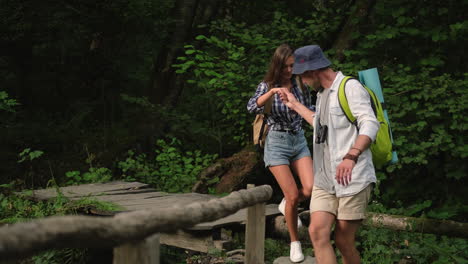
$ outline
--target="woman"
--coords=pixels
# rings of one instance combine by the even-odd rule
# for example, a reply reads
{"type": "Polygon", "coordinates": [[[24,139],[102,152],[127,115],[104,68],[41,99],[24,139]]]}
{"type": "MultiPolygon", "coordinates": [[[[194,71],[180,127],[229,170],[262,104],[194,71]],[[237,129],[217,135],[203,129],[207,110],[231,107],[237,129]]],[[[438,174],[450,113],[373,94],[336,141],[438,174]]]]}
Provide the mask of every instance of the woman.
{"type": "Polygon", "coordinates": [[[310,197],[313,185],[313,166],[311,155],[302,128],[302,117],[295,112],[290,110],[282,102],[278,93],[281,89],[286,89],[294,94],[299,101],[313,110],[315,110],[311,103],[311,97],[308,89],[302,90],[296,82],[292,72],[292,67],[294,62],[293,51],[287,44],[282,44],[275,51],[272,57],[269,68],[263,80],[258,86],[255,94],[249,101],[247,106],[249,113],[262,113],[267,102],[272,102],[271,112],[267,119],[269,130],[266,140],[264,152],[264,162],[276,179],[285,197],[279,205],[280,212],[284,214],[288,228],[291,241],[290,258],[292,262],[301,262],[304,258],[298,236],[298,225],[302,225],[298,218],[297,207],[299,202],[310,197]],[[298,176],[303,187],[299,190],[293,177],[292,170],[298,176]]]}

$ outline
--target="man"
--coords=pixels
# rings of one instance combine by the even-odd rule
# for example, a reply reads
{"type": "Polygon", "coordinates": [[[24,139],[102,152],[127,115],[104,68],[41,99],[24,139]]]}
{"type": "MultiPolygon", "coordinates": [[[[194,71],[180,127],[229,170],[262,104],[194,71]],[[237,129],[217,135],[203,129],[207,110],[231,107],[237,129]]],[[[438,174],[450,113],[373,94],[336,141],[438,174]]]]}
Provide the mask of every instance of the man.
{"type": "Polygon", "coordinates": [[[329,67],[331,63],[325,56],[318,45],[310,45],[298,49],[294,52],[295,62],[292,73],[300,75],[304,83],[319,91],[317,95],[317,113],[311,111],[297,101],[294,95],[283,89],[280,94],[282,100],[291,109],[297,112],[309,123],[314,127],[313,161],[314,165],[314,184],[310,206],[311,218],[309,233],[314,247],[317,263],[322,264],[336,263],[336,257],[330,242],[331,229],[335,224],[335,243],[342,255],[344,264],[351,264],[360,263],[360,258],[355,246],[355,235],[365,215],[365,210],[369,201],[372,185],[376,180],[374,167],[372,161],[372,154],[368,148],[376,136],[379,126],[371,106],[370,96],[363,86],[356,80],[351,80],[346,83],[345,91],[352,113],[357,119],[356,125],[350,123],[339,105],[338,96],[338,89],[342,80],[345,76],[340,72],[336,72],[329,67]]]}

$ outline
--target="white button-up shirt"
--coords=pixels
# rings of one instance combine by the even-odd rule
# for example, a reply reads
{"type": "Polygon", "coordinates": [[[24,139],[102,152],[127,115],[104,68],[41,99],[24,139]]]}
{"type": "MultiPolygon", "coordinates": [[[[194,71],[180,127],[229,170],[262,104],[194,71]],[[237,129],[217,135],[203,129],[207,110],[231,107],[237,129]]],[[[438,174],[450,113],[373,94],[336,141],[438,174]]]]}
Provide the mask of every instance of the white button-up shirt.
{"type": "MultiPolygon", "coordinates": [[[[352,114],[356,117],[359,130],[348,120],[340,106],[338,99],[338,89],[341,82],[345,76],[339,71],[330,89],[329,102],[328,129],[328,145],[330,156],[330,161],[323,160],[324,154],[323,144],[315,144],[316,133],[314,133],[314,145],[313,149],[314,171],[314,185],[323,189],[332,194],[336,194],[337,197],[351,196],[361,191],[371,183],[375,183],[376,179],[374,166],[372,162],[372,154],[369,148],[364,151],[359,157],[358,161],[352,171],[351,182],[346,186],[339,184],[335,178],[337,166],[341,163],[343,158],[353,146],[358,135],[366,135],[374,141],[379,128],[379,124],[371,107],[370,96],[364,87],[356,80],[349,80],[346,84],[345,92],[352,114]],[[331,162],[331,171],[326,173],[325,170],[324,162],[331,162]]],[[[322,102],[321,93],[317,94],[317,110],[316,117],[320,116],[321,106],[322,102]]],[[[314,127],[318,128],[318,118],[314,118],[314,127]]]]}

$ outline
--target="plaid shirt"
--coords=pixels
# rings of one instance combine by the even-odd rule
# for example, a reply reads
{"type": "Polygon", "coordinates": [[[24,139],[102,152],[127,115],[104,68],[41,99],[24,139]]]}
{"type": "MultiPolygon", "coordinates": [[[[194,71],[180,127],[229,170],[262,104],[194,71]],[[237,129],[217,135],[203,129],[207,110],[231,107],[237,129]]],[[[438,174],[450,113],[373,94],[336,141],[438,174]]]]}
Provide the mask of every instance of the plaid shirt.
{"type": "MultiPolygon", "coordinates": [[[[272,104],[271,112],[267,118],[267,123],[269,127],[269,130],[290,130],[297,131],[301,130],[302,122],[303,118],[294,111],[288,108],[280,99],[279,95],[275,94],[272,104]]],[[[248,101],[247,108],[250,113],[262,114],[264,110],[264,106],[260,107],[257,104],[257,99],[261,96],[268,92],[268,87],[265,82],[261,82],[258,86],[254,96],[248,101]]],[[[312,105],[310,92],[307,88],[303,93],[296,83],[294,77],[292,80],[292,87],[291,91],[298,101],[313,111],[315,111],[315,105],[312,105]]]]}

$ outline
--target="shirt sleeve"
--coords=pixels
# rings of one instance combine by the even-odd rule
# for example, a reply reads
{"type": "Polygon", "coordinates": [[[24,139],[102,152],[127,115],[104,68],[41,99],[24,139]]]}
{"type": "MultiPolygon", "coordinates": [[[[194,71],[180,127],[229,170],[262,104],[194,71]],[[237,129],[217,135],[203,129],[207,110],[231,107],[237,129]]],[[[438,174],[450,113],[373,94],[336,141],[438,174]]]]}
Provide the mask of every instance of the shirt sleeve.
{"type": "Polygon", "coordinates": [[[347,84],[348,87],[345,91],[348,101],[350,109],[353,115],[357,120],[357,125],[359,129],[359,135],[365,135],[369,137],[373,142],[375,139],[380,125],[375,115],[371,105],[370,96],[366,89],[356,80],[350,80],[347,84]]]}
{"type": "Polygon", "coordinates": [[[258,114],[263,113],[264,109],[264,106],[259,107],[257,104],[257,102],[258,98],[265,94],[268,90],[267,84],[265,82],[261,82],[258,86],[256,91],[254,95],[249,100],[247,104],[247,108],[248,112],[258,114]]]}

